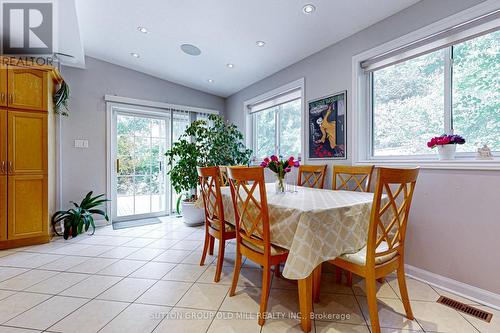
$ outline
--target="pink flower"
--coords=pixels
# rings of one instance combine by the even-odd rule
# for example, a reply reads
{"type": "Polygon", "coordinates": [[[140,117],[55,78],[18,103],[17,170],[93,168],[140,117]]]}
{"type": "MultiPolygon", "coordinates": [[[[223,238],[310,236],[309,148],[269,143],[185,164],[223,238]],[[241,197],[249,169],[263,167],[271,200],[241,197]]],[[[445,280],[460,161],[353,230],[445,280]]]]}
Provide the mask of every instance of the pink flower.
{"type": "Polygon", "coordinates": [[[298,168],[300,166],[300,162],[299,161],[295,161],[294,163],[294,167],[298,168]]]}
{"type": "Polygon", "coordinates": [[[265,168],[269,165],[267,163],[263,161],[260,165],[261,167],[265,168]]]}
{"type": "Polygon", "coordinates": [[[277,162],[278,161],[278,157],[276,155],[272,155],[271,157],[271,161],[277,162]]]}
{"type": "Polygon", "coordinates": [[[291,168],[289,167],[287,167],[284,171],[287,173],[291,172],[291,168]]]}
{"type": "Polygon", "coordinates": [[[270,161],[269,157],[266,157],[266,159],[265,157],[263,161],[266,163],[269,163],[270,161]]]}

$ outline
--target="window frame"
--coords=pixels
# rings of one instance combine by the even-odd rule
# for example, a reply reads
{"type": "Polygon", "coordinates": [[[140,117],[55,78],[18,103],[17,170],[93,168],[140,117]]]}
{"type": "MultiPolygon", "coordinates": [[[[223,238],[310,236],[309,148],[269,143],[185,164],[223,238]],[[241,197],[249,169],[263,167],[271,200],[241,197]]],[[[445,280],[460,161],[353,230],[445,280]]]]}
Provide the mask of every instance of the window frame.
{"type": "MultiPolygon", "coordinates": [[[[374,156],[373,137],[373,90],[372,73],[365,72],[361,67],[361,63],[367,59],[380,55],[418,40],[437,32],[468,20],[492,10],[491,5],[483,3],[451,16],[391,41],[356,55],[352,59],[352,86],[351,103],[353,111],[351,134],[353,145],[353,165],[360,165],[374,164],[378,166],[403,167],[419,165],[424,168],[435,169],[461,169],[500,170],[500,152],[493,152],[493,160],[476,160],[476,152],[460,152],[456,154],[456,160],[440,161],[436,153],[431,151],[424,155],[374,156]]],[[[452,99],[451,95],[452,89],[451,51],[453,46],[447,46],[445,57],[445,104],[444,108],[445,118],[445,129],[449,134],[452,124],[452,99]]]]}
{"type": "MultiPolygon", "coordinates": [[[[269,109],[269,108],[252,113],[250,108],[254,105],[268,101],[290,92],[299,90],[301,97],[292,99],[284,103],[272,107],[280,107],[284,104],[295,100],[300,99],[301,126],[300,131],[300,150],[298,158],[302,159],[305,151],[305,116],[304,107],[305,103],[304,86],[305,86],[304,77],[296,80],[272,90],[257,96],[244,102],[245,124],[245,138],[246,144],[253,152],[251,163],[257,165],[264,156],[255,156],[256,148],[256,137],[255,133],[256,129],[256,118],[252,115],[269,109]]],[[[276,130],[275,137],[275,154],[279,154],[280,133],[279,131],[280,123],[279,112],[275,112],[275,126],[276,130]]]]}

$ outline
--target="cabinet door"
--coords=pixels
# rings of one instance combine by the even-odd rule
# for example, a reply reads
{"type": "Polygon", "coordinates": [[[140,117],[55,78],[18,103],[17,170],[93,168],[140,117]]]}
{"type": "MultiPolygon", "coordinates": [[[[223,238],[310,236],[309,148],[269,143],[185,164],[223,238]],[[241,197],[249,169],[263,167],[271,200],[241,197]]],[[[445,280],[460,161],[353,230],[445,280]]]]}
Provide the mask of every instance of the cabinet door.
{"type": "Polygon", "coordinates": [[[9,174],[13,175],[30,174],[47,174],[47,115],[43,113],[15,111],[8,111],[8,164],[9,174]]]}
{"type": "Polygon", "coordinates": [[[7,83],[7,67],[4,65],[0,65],[0,106],[7,106],[7,94],[8,90],[7,83]]]}
{"type": "Polygon", "coordinates": [[[8,146],[7,143],[7,114],[8,114],[6,110],[0,109],[0,175],[6,175],[7,173],[7,162],[8,164],[7,151],[8,146]]]}
{"type": "Polygon", "coordinates": [[[27,110],[47,111],[48,103],[47,80],[48,76],[46,71],[27,68],[9,66],[8,71],[8,107],[27,110]]]}
{"type": "Polygon", "coordinates": [[[24,175],[20,176],[8,176],[8,239],[10,240],[41,236],[48,235],[47,189],[47,177],[43,175],[24,175]]]}
{"type": "Polygon", "coordinates": [[[0,240],[3,240],[7,239],[7,176],[0,176],[0,240]]]}

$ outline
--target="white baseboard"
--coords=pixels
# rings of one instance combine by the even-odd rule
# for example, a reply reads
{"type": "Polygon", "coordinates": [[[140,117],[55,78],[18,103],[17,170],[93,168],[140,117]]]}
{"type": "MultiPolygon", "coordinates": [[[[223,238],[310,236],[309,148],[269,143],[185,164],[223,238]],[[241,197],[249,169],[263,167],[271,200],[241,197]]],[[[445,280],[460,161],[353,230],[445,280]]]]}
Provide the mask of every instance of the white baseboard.
{"type": "Polygon", "coordinates": [[[500,310],[500,295],[489,291],[466,284],[425,270],[406,264],[405,267],[405,271],[406,275],[415,279],[455,294],[469,299],[476,302],[498,310],[500,310]]]}
{"type": "Polygon", "coordinates": [[[95,220],[94,222],[96,227],[102,227],[106,226],[111,225],[111,222],[109,222],[104,219],[98,219],[100,220],[95,220]]]}

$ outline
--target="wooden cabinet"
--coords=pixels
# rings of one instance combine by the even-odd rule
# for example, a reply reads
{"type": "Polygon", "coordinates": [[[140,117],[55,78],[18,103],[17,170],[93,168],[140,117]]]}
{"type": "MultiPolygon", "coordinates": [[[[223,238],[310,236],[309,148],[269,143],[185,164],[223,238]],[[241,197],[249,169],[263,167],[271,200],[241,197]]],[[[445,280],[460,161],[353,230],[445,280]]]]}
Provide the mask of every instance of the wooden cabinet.
{"type": "Polygon", "coordinates": [[[47,198],[47,180],[45,175],[24,175],[20,176],[8,176],[8,240],[14,240],[22,238],[46,236],[48,227],[47,198]]]}
{"type": "Polygon", "coordinates": [[[9,174],[19,175],[24,174],[46,174],[47,170],[47,114],[32,112],[8,111],[8,162],[9,174]]]}
{"type": "Polygon", "coordinates": [[[7,66],[3,65],[0,65],[0,106],[4,106],[3,107],[7,106],[7,90],[8,92],[7,80],[8,76],[7,71],[7,66]]]}
{"type": "Polygon", "coordinates": [[[36,65],[26,66],[13,65],[1,56],[2,61],[0,67],[0,249],[22,246],[50,241],[49,228],[49,216],[55,211],[55,117],[52,109],[52,96],[60,77],[55,69],[36,65]]]}
{"type": "Polygon", "coordinates": [[[7,123],[8,111],[0,109],[0,175],[7,175],[7,165],[8,161],[7,154],[8,147],[7,142],[8,134],[7,127],[8,129],[7,123]]]}
{"type": "Polygon", "coordinates": [[[7,71],[8,75],[7,80],[7,94],[8,92],[7,105],[11,108],[30,110],[47,111],[48,105],[47,80],[47,71],[29,68],[9,66],[7,71]]]}
{"type": "Polygon", "coordinates": [[[7,189],[7,176],[3,175],[0,175],[0,241],[6,240],[7,238],[7,194],[8,196],[7,189]]]}

